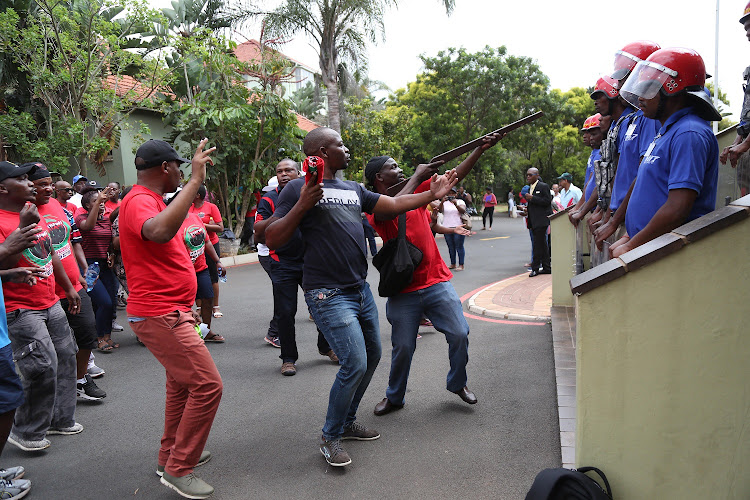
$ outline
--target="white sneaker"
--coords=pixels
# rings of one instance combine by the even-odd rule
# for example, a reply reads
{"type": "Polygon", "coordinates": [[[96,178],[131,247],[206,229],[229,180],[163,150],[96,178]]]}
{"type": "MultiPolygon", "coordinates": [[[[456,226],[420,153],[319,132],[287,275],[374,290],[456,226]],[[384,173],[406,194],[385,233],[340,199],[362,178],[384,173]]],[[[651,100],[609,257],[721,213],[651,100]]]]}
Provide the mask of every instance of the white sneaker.
{"type": "Polygon", "coordinates": [[[72,426],[63,428],[54,428],[50,427],[46,433],[48,435],[70,435],[77,434],[82,432],[84,428],[80,423],[75,422],[72,426]]]}
{"type": "Polygon", "coordinates": [[[116,320],[112,320],[112,331],[118,332],[122,332],[124,329],[124,327],[118,323],[117,322],[116,320]]]}
{"type": "Polygon", "coordinates": [[[93,379],[98,378],[102,376],[107,372],[100,367],[99,367],[93,363],[90,363],[87,368],[87,372],[93,379]]]}
{"type": "Polygon", "coordinates": [[[23,439],[19,436],[15,435],[11,432],[8,438],[8,442],[16,446],[24,451],[39,451],[47,448],[52,444],[49,440],[45,438],[40,440],[27,440],[23,439]]]}

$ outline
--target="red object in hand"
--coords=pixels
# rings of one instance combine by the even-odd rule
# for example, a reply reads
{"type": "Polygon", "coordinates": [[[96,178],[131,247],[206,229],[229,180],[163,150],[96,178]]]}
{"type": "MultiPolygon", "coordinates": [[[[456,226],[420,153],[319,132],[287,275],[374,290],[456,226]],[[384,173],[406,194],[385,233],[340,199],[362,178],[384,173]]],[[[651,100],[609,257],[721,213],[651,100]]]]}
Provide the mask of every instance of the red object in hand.
{"type": "Polygon", "coordinates": [[[321,157],[315,156],[308,156],[303,162],[303,168],[306,173],[306,183],[308,179],[307,176],[308,174],[316,175],[316,181],[318,184],[322,182],[323,178],[324,168],[324,161],[321,157]]]}

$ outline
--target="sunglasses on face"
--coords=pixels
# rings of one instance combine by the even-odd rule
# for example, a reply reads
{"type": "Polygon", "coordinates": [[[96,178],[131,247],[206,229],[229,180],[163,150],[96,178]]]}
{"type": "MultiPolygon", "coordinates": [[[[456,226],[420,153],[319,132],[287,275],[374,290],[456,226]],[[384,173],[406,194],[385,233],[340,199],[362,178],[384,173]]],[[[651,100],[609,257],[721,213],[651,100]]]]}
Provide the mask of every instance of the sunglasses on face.
{"type": "Polygon", "coordinates": [[[74,191],[73,190],[72,188],[62,188],[55,190],[59,192],[62,191],[66,191],[70,193],[74,191]]]}

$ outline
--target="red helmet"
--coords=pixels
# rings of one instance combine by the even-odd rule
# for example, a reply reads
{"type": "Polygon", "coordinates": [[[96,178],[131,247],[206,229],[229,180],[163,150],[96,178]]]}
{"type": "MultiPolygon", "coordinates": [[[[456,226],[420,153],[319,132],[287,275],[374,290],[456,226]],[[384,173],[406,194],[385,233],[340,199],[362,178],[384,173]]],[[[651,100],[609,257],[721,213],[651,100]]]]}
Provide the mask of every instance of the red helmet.
{"type": "Polygon", "coordinates": [[[701,108],[699,114],[713,120],[716,116],[720,116],[703,92],[706,75],[704,62],[701,56],[692,49],[680,48],[670,48],[659,50],[650,55],[646,60],[638,63],[631,76],[621,90],[621,95],[630,103],[637,106],[638,98],[652,99],[661,91],[668,96],[673,96],[683,92],[689,92],[694,105],[701,108]],[[698,103],[694,98],[700,99],[698,103]]]}
{"type": "Polygon", "coordinates": [[[590,95],[593,100],[597,98],[596,94],[600,93],[604,93],[608,99],[615,99],[619,96],[618,86],[618,82],[611,77],[606,75],[599,78],[594,88],[594,89],[590,95]]]}
{"type": "Polygon", "coordinates": [[[599,127],[600,123],[601,113],[596,114],[591,116],[586,119],[583,124],[582,131],[585,131],[590,129],[599,127]]]}
{"type": "Polygon", "coordinates": [[[647,58],[654,52],[661,48],[657,43],[649,41],[637,41],[628,44],[615,53],[614,71],[610,76],[616,80],[625,80],[637,63],[647,58]]]}
{"type": "Polygon", "coordinates": [[[744,24],[750,17],[750,1],[746,6],[744,10],[743,14],[739,21],[740,23],[741,24],[745,25],[744,24]]]}

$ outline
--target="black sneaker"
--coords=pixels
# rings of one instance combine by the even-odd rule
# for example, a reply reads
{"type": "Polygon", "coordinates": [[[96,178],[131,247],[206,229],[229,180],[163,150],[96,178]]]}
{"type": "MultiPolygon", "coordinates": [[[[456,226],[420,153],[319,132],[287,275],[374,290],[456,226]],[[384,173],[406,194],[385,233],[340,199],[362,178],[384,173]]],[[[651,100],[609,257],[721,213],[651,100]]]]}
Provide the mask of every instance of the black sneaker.
{"type": "Polygon", "coordinates": [[[106,397],[106,392],[99,388],[90,375],[86,373],[85,377],[86,383],[77,383],[77,399],[88,401],[98,401],[106,397]]]}
{"type": "Polygon", "coordinates": [[[321,436],[321,441],[320,450],[329,465],[339,467],[349,465],[352,461],[350,457],[343,447],[340,439],[336,439],[327,441],[321,436]]]}
{"type": "Polygon", "coordinates": [[[363,425],[355,421],[350,427],[344,427],[344,431],[341,440],[365,440],[363,441],[379,439],[380,435],[379,432],[367,428],[363,425]]]}
{"type": "Polygon", "coordinates": [[[271,337],[267,335],[267,336],[264,337],[265,342],[266,342],[276,348],[280,348],[280,342],[278,337],[271,337]]]}

